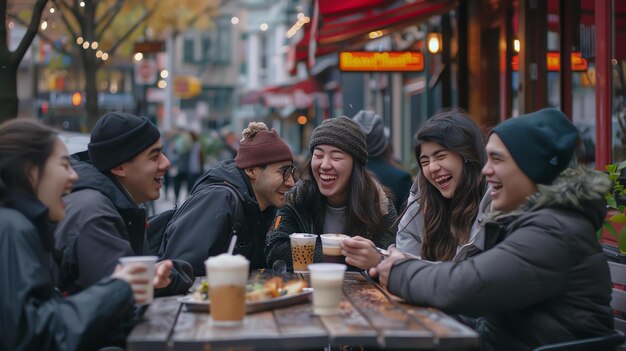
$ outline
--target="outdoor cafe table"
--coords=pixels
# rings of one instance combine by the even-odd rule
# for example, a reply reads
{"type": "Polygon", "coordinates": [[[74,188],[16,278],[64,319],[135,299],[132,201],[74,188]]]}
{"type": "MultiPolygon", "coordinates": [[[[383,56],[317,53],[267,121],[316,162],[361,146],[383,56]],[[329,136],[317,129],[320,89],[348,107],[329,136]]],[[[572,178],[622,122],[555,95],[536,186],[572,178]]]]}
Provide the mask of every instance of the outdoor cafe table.
{"type": "MultiPolygon", "coordinates": [[[[312,314],[312,303],[308,302],[261,312],[247,314],[241,327],[228,328],[212,326],[210,313],[190,312],[179,302],[177,297],[156,298],[146,311],[142,321],[134,328],[127,341],[127,349],[132,351],[147,350],[242,350],[323,349],[329,345],[336,349],[343,345],[356,345],[376,348],[472,350],[478,346],[478,335],[472,330],[437,309],[414,306],[402,303],[387,293],[385,289],[360,272],[345,272],[340,315],[319,317],[312,314]]],[[[252,273],[264,275],[268,271],[252,273]]]]}

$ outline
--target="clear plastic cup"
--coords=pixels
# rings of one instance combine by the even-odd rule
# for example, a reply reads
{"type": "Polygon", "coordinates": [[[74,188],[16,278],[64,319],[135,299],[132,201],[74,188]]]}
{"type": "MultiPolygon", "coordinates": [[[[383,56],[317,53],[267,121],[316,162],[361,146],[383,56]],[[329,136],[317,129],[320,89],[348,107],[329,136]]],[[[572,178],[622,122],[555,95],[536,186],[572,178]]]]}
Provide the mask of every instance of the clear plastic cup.
{"type": "Polygon", "coordinates": [[[343,294],[342,290],[344,275],[347,267],[345,264],[329,263],[315,263],[309,265],[310,278],[310,282],[313,289],[313,309],[315,314],[322,316],[340,314],[340,302],[343,294]]]}
{"type": "Polygon", "coordinates": [[[294,233],[290,235],[292,258],[294,272],[307,272],[309,264],[313,263],[316,242],[318,235],[305,233],[294,233]]]}
{"type": "Polygon", "coordinates": [[[211,257],[205,261],[209,290],[210,310],[213,324],[217,326],[238,326],[242,324],[246,311],[245,306],[246,284],[248,279],[249,267],[249,262],[244,256],[240,255],[221,254],[217,256],[211,257]]]}

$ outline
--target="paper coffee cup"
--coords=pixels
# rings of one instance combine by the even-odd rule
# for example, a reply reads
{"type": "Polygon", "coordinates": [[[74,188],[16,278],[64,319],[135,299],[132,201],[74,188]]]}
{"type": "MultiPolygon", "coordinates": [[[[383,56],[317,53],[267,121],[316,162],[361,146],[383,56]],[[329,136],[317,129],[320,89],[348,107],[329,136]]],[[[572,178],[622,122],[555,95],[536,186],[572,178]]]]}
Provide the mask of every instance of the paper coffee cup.
{"type": "Polygon", "coordinates": [[[341,255],[341,250],[340,243],[345,239],[350,237],[344,234],[321,234],[322,247],[323,255],[323,262],[328,263],[338,263],[345,264],[345,256],[341,255]]]}
{"type": "Polygon", "coordinates": [[[145,305],[149,304],[153,301],[154,293],[154,287],[153,282],[155,275],[155,265],[158,259],[158,256],[130,256],[119,258],[121,265],[125,266],[129,264],[138,264],[143,265],[147,268],[145,272],[141,273],[147,279],[147,283],[143,284],[131,284],[134,294],[135,301],[143,301],[135,303],[138,305],[145,305]]]}

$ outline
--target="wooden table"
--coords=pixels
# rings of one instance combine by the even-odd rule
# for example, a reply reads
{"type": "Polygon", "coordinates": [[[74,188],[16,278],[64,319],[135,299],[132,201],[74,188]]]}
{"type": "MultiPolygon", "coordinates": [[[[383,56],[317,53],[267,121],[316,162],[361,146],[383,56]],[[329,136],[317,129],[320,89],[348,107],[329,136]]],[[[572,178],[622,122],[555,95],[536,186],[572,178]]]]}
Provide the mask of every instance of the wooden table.
{"type": "Polygon", "coordinates": [[[399,302],[368,277],[358,272],[347,272],[344,281],[340,315],[319,317],[312,314],[311,302],[246,315],[242,327],[222,328],[212,326],[209,313],[189,312],[176,300],[180,297],[157,298],[148,308],[141,323],[134,328],[128,339],[128,350],[245,350],[322,349],[330,345],[335,350],[344,345],[360,345],[366,348],[471,350],[478,347],[478,334],[437,309],[412,306],[399,302]]]}

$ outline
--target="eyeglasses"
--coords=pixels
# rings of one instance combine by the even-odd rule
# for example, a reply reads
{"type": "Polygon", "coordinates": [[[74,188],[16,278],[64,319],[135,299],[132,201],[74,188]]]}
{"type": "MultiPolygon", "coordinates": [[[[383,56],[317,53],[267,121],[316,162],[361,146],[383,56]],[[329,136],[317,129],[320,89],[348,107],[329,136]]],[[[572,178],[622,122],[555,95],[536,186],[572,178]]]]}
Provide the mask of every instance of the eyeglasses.
{"type": "Polygon", "coordinates": [[[279,169],[278,172],[282,174],[283,181],[287,181],[289,178],[289,177],[294,175],[295,174],[296,166],[294,165],[292,165],[285,168],[279,169]]]}

